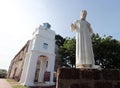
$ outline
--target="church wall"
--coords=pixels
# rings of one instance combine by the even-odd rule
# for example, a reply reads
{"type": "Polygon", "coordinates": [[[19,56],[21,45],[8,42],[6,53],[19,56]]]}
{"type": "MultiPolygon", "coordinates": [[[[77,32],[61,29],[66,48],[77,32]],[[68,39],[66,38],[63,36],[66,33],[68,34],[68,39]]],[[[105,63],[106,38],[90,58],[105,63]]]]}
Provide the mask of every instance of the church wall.
{"type": "Polygon", "coordinates": [[[9,68],[7,77],[10,78],[12,78],[16,80],[17,81],[21,80],[20,79],[23,67],[25,55],[28,49],[29,44],[29,40],[25,45],[18,53],[11,62],[9,68]]]}

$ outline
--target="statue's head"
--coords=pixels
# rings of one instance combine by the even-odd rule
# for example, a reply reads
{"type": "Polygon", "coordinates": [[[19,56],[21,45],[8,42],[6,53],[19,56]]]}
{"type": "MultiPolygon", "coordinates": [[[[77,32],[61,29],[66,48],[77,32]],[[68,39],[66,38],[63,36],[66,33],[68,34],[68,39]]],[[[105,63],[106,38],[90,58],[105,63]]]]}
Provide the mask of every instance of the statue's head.
{"type": "Polygon", "coordinates": [[[85,20],[87,15],[87,11],[86,10],[82,10],[80,14],[81,15],[81,19],[84,20],[85,20]]]}

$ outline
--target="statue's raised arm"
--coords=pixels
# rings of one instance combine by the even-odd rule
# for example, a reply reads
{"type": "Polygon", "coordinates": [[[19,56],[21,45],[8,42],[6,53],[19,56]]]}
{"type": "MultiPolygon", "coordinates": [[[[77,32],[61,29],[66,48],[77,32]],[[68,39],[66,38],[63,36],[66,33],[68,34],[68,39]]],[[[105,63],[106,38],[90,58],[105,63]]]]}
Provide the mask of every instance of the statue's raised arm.
{"type": "Polygon", "coordinates": [[[71,31],[74,31],[76,27],[74,27],[76,26],[72,23],[70,27],[71,31]]]}

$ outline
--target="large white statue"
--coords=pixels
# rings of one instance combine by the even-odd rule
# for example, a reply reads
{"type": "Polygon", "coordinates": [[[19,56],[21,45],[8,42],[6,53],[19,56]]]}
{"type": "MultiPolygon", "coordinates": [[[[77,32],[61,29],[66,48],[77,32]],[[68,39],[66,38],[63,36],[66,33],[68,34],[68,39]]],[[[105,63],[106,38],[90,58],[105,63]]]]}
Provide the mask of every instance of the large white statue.
{"type": "Polygon", "coordinates": [[[92,47],[91,36],[93,33],[92,29],[90,25],[90,23],[85,20],[86,18],[87,12],[86,10],[82,10],[81,13],[81,18],[80,20],[76,20],[75,22],[71,24],[71,31],[77,30],[76,31],[76,68],[86,68],[93,67],[95,64],[93,51],[92,47]]]}

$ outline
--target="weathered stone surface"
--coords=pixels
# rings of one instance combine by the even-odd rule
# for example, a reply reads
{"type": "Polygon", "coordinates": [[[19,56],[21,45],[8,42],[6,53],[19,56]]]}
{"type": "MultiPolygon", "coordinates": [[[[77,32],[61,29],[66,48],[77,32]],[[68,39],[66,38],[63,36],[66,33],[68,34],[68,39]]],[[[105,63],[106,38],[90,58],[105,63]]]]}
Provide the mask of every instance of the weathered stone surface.
{"type": "Polygon", "coordinates": [[[114,86],[113,88],[120,88],[120,82],[117,82],[114,86]]]}
{"type": "Polygon", "coordinates": [[[57,79],[57,83],[55,84],[57,84],[56,88],[120,88],[120,69],[105,69],[101,70],[93,69],[76,69],[64,68],[60,68],[58,71],[57,79]]]}
{"type": "Polygon", "coordinates": [[[94,88],[113,88],[112,85],[112,83],[111,82],[107,82],[102,81],[98,82],[95,82],[94,88]]]}
{"type": "Polygon", "coordinates": [[[11,62],[11,64],[10,64],[7,76],[8,78],[12,78],[16,80],[17,81],[19,81],[20,80],[23,68],[23,66],[25,58],[25,54],[27,53],[29,44],[29,40],[25,45],[16,55],[11,62]]]}
{"type": "Polygon", "coordinates": [[[93,75],[93,79],[96,80],[100,80],[101,78],[101,71],[96,69],[94,69],[92,70],[94,74],[93,75]]]}
{"type": "Polygon", "coordinates": [[[58,88],[63,88],[64,86],[65,85],[61,82],[57,83],[59,84],[58,88]]]}
{"type": "Polygon", "coordinates": [[[82,79],[92,80],[94,77],[94,71],[93,73],[92,69],[84,69],[82,70],[81,71],[81,75],[82,79]]]}
{"type": "Polygon", "coordinates": [[[62,79],[80,79],[80,75],[79,77],[80,74],[79,71],[80,73],[79,69],[75,69],[67,68],[67,71],[65,67],[65,69],[63,68],[61,69],[60,67],[59,74],[59,78],[62,79]]]}
{"type": "Polygon", "coordinates": [[[91,83],[85,82],[86,83],[81,83],[80,86],[80,88],[93,88],[93,86],[91,86],[91,83]]]}
{"type": "Polygon", "coordinates": [[[73,84],[69,87],[72,88],[80,88],[79,84],[73,84]]]}
{"type": "Polygon", "coordinates": [[[101,71],[103,72],[102,73],[103,79],[108,80],[120,80],[120,74],[119,70],[114,69],[110,70],[109,69],[105,69],[101,71]]]}

